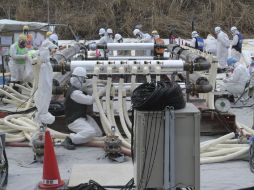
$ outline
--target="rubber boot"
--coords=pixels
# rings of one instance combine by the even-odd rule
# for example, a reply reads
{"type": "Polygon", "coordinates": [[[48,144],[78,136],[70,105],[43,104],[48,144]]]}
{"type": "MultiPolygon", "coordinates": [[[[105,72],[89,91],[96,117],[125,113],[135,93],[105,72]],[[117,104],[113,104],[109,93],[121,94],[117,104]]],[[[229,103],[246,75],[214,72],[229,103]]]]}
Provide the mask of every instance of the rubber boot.
{"type": "Polygon", "coordinates": [[[63,142],[62,143],[62,147],[63,145],[65,149],[66,148],[68,150],[74,150],[75,148],[75,144],[73,144],[71,139],[69,139],[71,138],[67,136],[63,142]]]}

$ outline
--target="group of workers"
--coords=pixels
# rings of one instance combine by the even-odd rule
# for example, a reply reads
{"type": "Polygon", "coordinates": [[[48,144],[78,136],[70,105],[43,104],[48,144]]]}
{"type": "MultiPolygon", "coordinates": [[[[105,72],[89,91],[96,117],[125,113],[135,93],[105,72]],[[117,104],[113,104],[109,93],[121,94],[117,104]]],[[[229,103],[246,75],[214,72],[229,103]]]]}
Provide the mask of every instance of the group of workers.
{"type": "MultiPolygon", "coordinates": [[[[159,34],[157,30],[153,30],[151,34],[151,35],[147,33],[143,33],[140,29],[136,28],[133,31],[133,35],[137,38],[138,42],[145,43],[153,43],[157,44],[164,45],[164,40],[160,38],[159,34]]],[[[121,34],[117,33],[114,36],[113,34],[113,30],[110,28],[106,29],[102,28],[99,29],[99,34],[100,38],[98,42],[98,44],[117,43],[124,43],[123,38],[121,34]]],[[[164,50],[165,49],[157,47],[153,52],[148,52],[147,55],[152,55],[156,57],[163,57],[164,51],[164,50]]],[[[96,56],[98,57],[103,56],[107,57],[109,55],[113,53],[102,50],[102,51],[97,50],[96,52],[96,56]]]]}
{"type": "MultiPolygon", "coordinates": [[[[69,88],[66,94],[65,105],[66,126],[73,132],[63,141],[62,145],[69,150],[75,149],[75,145],[89,142],[93,137],[97,137],[103,135],[97,124],[91,116],[89,116],[88,107],[94,103],[94,94],[84,92],[84,85],[89,81],[86,77],[86,68],[78,67],[74,69],[70,79],[70,83],[69,88]]],[[[228,35],[219,27],[215,27],[216,39],[212,35],[208,35],[205,41],[196,30],[191,33],[192,39],[190,45],[191,46],[201,51],[207,51],[217,56],[219,65],[220,68],[224,69],[228,67],[234,67],[232,75],[224,80],[223,88],[233,94],[240,94],[244,89],[245,85],[250,78],[250,72],[244,64],[240,64],[240,60],[242,48],[243,36],[237,29],[236,27],[232,27],[231,30],[233,37],[231,44],[230,43],[228,35]],[[231,45],[232,49],[230,58],[228,58],[228,51],[231,45]]],[[[33,49],[32,42],[33,40],[31,34],[29,34],[29,29],[26,25],[23,29],[23,34],[20,35],[18,41],[11,46],[10,51],[10,60],[9,65],[11,73],[11,81],[18,83],[22,81],[22,77],[25,69],[25,65],[29,58],[28,52],[33,49]]],[[[96,43],[102,44],[113,43],[123,43],[123,38],[120,33],[113,34],[113,30],[110,28],[106,29],[102,28],[99,31],[100,40],[96,43]]],[[[164,42],[160,37],[156,30],[152,31],[151,35],[143,32],[137,28],[133,30],[133,35],[137,38],[139,42],[147,43],[164,44],[164,42]]],[[[47,38],[42,42],[41,47],[48,48],[50,52],[56,51],[58,44],[58,37],[56,34],[48,32],[47,34],[47,38]]],[[[154,53],[153,51],[154,56],[159,56],[163,57],[164,49],[160,48],[155,48],[154,53]]],[[[98,96],[102,96],[105,92],[105,88],[99,91],[98,96]]],[[[101,52],[97,52],[98,56],[102,56],[101,52]]],[[[253,66],[254,64],[254,55],[253,57],[253,66]]],[[[109,52],[102,52],[105,53],[111,53],[109,52]]]]}
{"type": "MultiPolygon", "coordinates": [[[[23,33],[19,35],[18,40],[18,41],[11,45],[9,54],[10,56],[9,63],[8,63],[11,75],[11,82],[16,83],[22,83],[24,80],[25,75],[26,71],[26,68],[28,68],[28,65],[34,49],[38,49],[38,47],[33,47],[33,37],[29,32],[29,27],[24,25],[23,29],[23,33]]],[[[55,34],[51,32],[47,32],[46,37],[47,37],[42,43],[40,47],[49,48],[50,51],[55,51],[58,47],[58,36],[55,34]]],[[[15,86],[14,84],[14,89],[19,90],[15,86]]]]}
{"type": "MultiPolygon", "coordinates": [[[[218,25],[214,30],[215,34],[216,34],[216,38],[209,34],[205,40],[199,35],[197,31],[193,31],[191,35],[192,39],[190,45],[192,47],[201,51],[209,52],[217,56],[219,67],[218,71],[220,72],[231,71],[226,78],[224,78],[221,88],[222,91],[227,91],[235,96],[240,96],[244,91],[246,86],[249,82],[251,78],[253,71],[251,68],[252,66],[244,63],[240,63],[242,52],[243,36],[235,26],[232,26],[230,30],[232,35],[232,39],[230,43],[228,35],[221,29],[218,25]],[[247,66],[250,68],[248,70],[247,66]]],[[[254,56],[251,56],[252,63],[254,60],[254,56]]]]}

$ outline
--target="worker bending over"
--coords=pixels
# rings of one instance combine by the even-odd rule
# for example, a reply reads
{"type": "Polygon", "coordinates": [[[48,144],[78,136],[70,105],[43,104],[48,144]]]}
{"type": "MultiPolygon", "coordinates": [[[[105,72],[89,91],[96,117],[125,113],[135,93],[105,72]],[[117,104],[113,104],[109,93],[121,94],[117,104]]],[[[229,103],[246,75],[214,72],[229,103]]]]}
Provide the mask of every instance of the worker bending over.
{"type": "Polygon", "coordinates": [[[227,63],[229,67],[233,67],[233,73],[228,77],[223,80],[223,84],[222,85],[221,90],[225,90],[232,94],[236,97],[242,94],[245,88],[246,84],[250,79],[250,74],[246,66],[244,65],[239,62],[238,63],[236,58],[234,58],[232,57],[227,60],[227,63]]]}
{"type": "MultiPolygon", "coordinates": [[[[65,119],[67,126],[72,132],[68,138],[67,136],[62,144],[65,148],[71,150],[75,149],[75,145],[80,144],[88,142],[94,137],[98,137],[102,135],[102,133],[99,127],[95,121],[92,117],[88,115],[88,106],[93,104],[94,100],[93,96],[89,95],[82,91],[83,83],[86,83],[86,71],[83,67],[78,67],[74,69],[74,70],[70,79],[70,85],[68,90],[66,94],[65,105],[65,119]]],[[[105,88],[98,93],[99,97],[105,93],[105,88]]]]}

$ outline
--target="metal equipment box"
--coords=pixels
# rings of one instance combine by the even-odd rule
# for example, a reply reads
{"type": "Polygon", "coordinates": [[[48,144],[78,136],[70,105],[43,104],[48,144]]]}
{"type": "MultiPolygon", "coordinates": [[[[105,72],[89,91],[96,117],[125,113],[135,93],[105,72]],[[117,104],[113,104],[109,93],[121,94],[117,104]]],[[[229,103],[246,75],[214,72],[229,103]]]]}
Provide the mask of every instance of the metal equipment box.
{"type": "Polygon", "coordinates": [[[170,189],[190,187],[196,190],[200,189],[200,112],[193,104],[187,103],[185,108],[180,110],[172,111],[174,116],[171,121],[167,122],[167,115],[166,111],[155,112],[151,111],[135,111],[134,116],[134,137],[133,141],[134,147],[134,176],[136,187],[136,189],[170,189]],[[170,133],[167,132],[168,128],[170,128],[170,133]]]}

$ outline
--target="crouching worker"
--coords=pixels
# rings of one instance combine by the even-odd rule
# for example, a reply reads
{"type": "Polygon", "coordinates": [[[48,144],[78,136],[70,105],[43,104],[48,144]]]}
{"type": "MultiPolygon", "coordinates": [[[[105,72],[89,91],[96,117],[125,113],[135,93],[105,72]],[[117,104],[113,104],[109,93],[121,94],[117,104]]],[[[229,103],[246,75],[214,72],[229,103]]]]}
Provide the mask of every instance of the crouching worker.
{"type": "Polygon", "coordinates": [[[232,94],[236,97],[242,94],[245,88],[246,83],[249,81],[250,77],[249,71],[245,65],[238,62],[236,61],[238,60],[232,57],[227,59],[227,63],[229,67],[233,67],[233,73],[228,77],[223,80],[223,84],[222,85],[221,90],[225,90],[232,94]]]}
{"type": "MultiPolygon", "coordinates": [[[[66,149],[71,150],[75,149],[75,145],[85,143],[90,141],[93,137],[97,137],[102,136],[102,132],[99,127],[95,121],[91,116],[87,115],[87,109],[88,105],[92,105],[94,101],[94,97],[83,92],[82,91],[82,87],[85,82],[86,84],[86,71],[83,67],[78,67],[74,69],[74,70],[70,79],[70,86],[66,94],[65,105],[65,120],[68,127],[72,132],[69,137],[66,137],[62,144],[66,149]]],[[[105,88],[98,93],[99,97],[105,93],[105,88]]]]}

